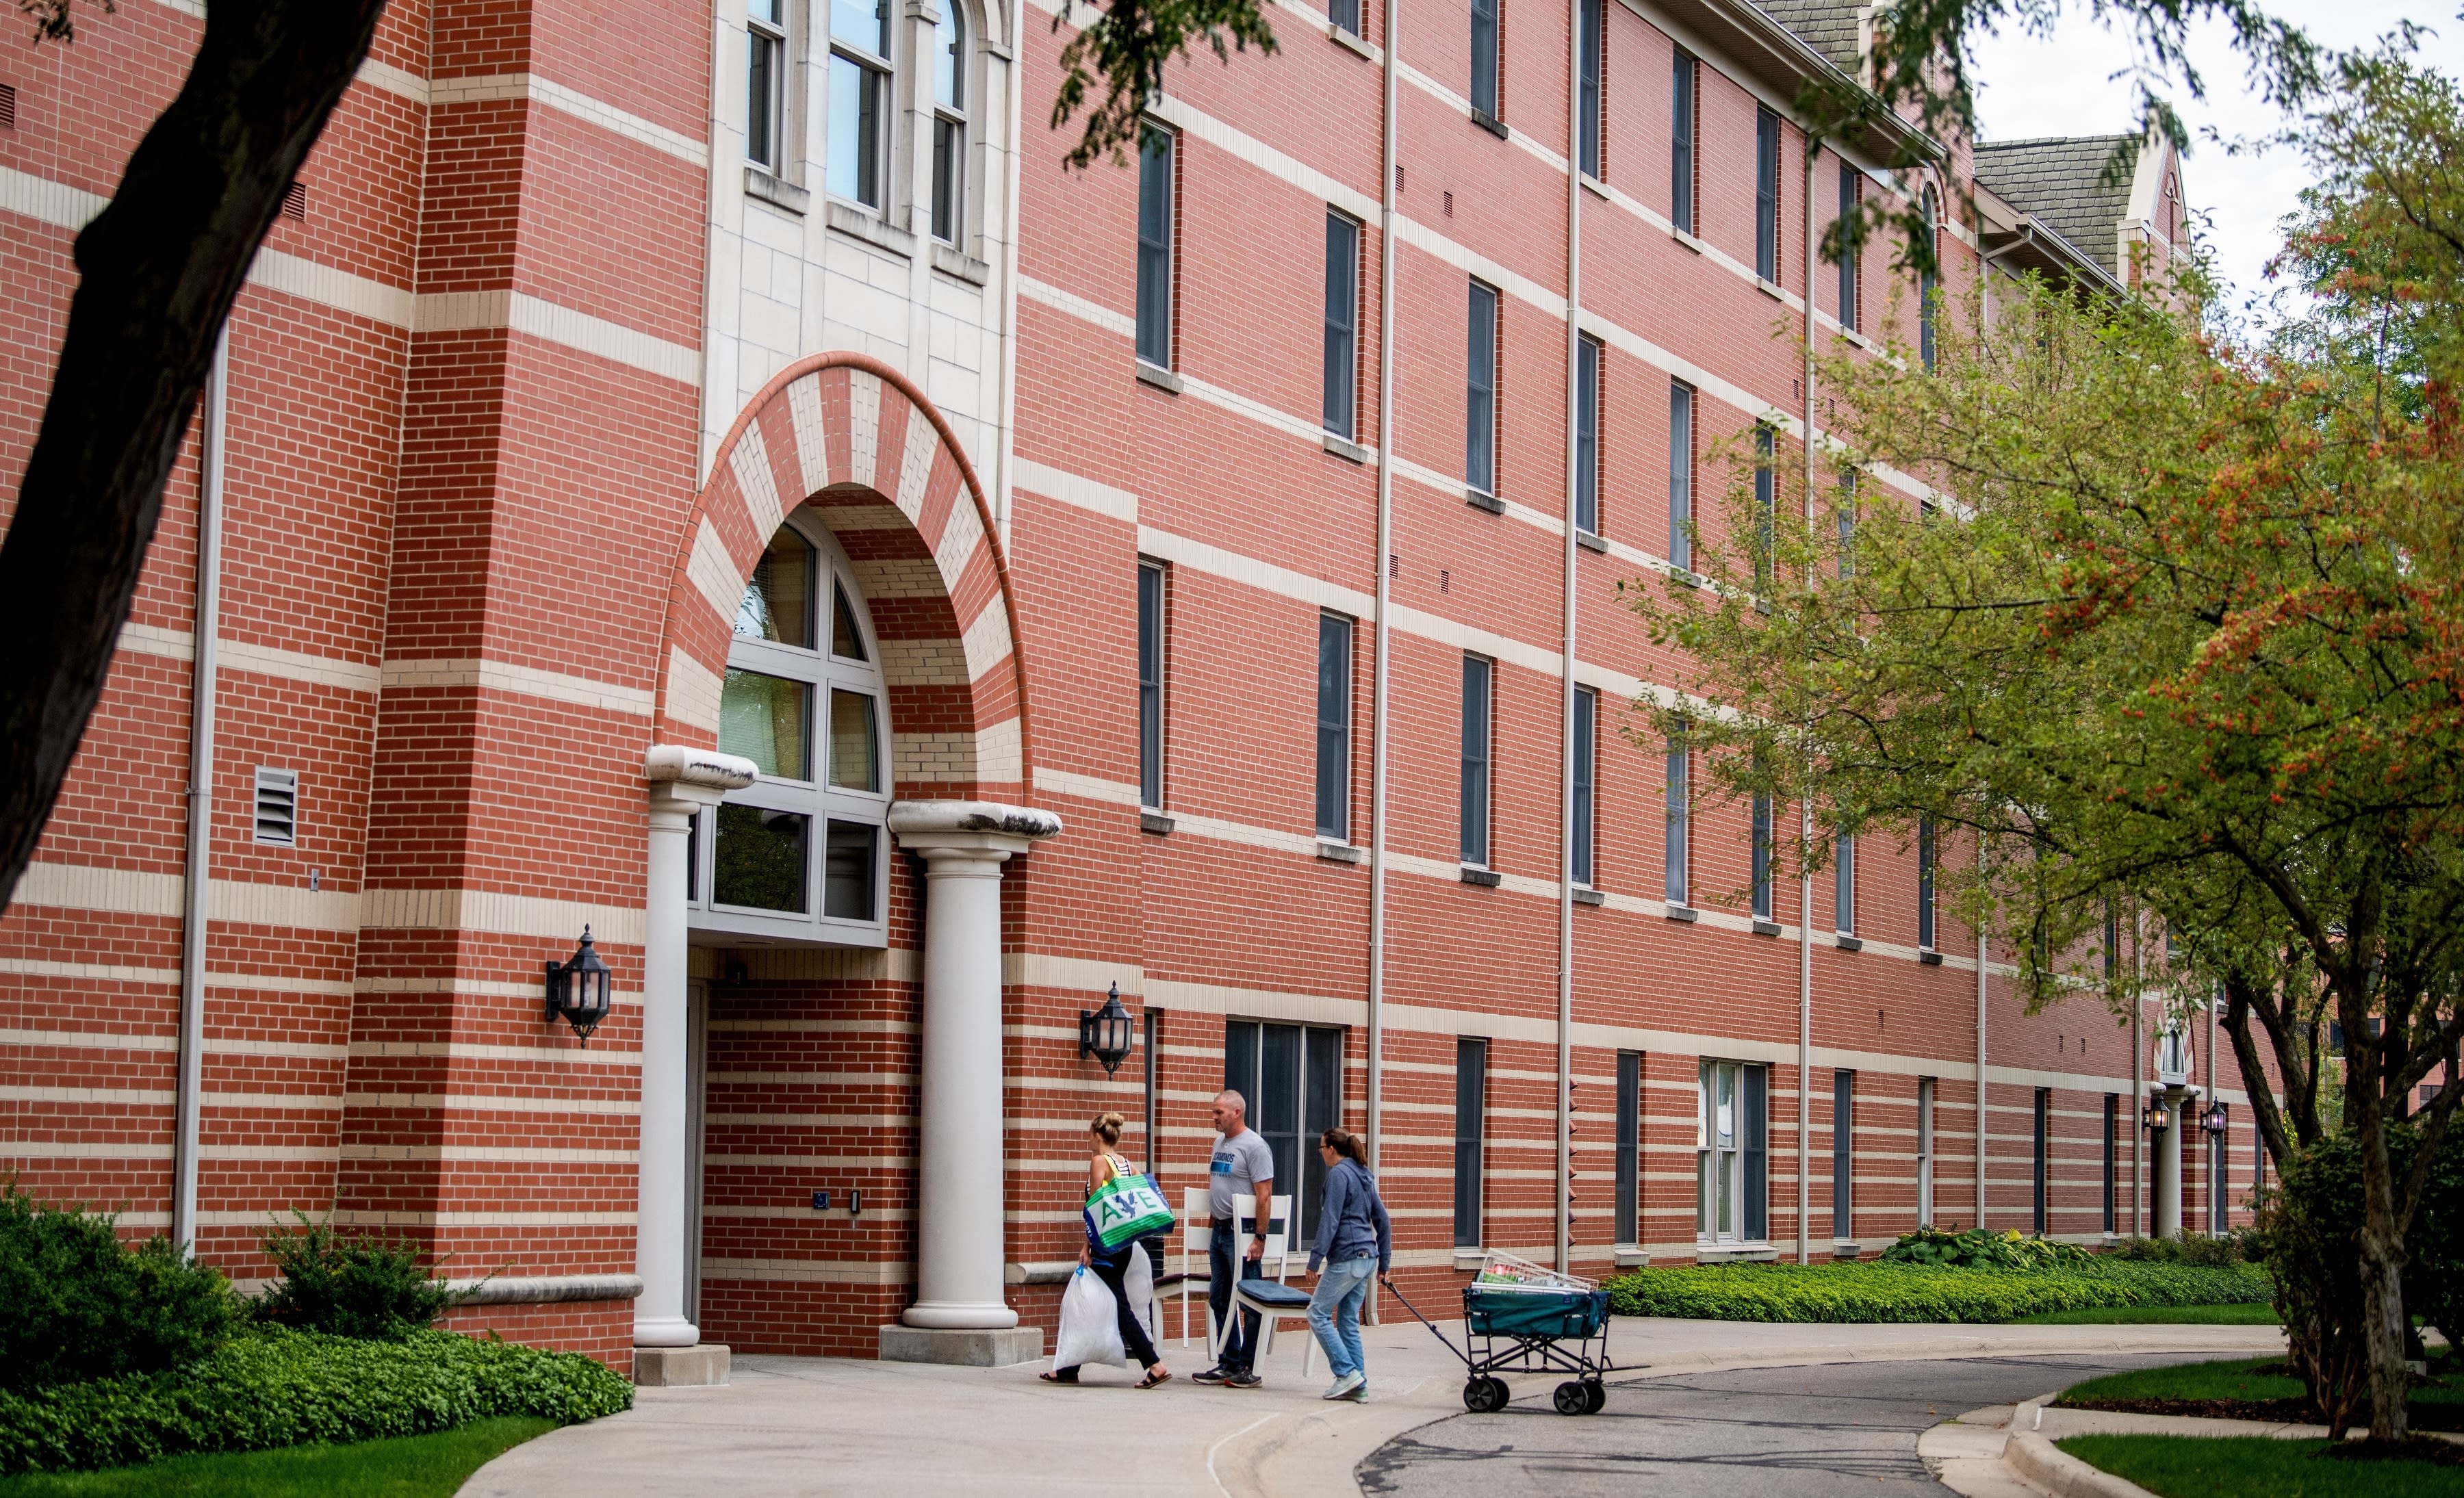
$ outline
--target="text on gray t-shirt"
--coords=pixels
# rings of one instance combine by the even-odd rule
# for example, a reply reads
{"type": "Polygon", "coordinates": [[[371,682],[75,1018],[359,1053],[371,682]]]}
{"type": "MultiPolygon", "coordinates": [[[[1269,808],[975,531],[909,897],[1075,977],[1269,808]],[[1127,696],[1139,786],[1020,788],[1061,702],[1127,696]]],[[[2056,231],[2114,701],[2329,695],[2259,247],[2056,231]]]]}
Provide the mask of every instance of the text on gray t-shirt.
{"type": "Polygon", "coordinates": [[[1255,1129],[1245,1129],[1236,1136],[1216,1135],[1209,1170],[1210,1210],[1217,1221],[1233,1217],[1236,1198],[1253,1195],[1258,1180],[1273,1179],[1274,1169],[1271,1148],[1255,1129]]]}

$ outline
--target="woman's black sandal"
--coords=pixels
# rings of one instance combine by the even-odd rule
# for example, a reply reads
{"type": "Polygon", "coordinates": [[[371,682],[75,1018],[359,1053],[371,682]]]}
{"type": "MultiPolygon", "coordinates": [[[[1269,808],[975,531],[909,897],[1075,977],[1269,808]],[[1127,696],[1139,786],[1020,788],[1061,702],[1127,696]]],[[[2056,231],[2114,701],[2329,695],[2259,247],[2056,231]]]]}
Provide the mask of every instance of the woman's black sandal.
{"type": "Polygon", "coordinates": [[[1148,1390],[1169,1381],[1174,1377],[1167,1371],[1160,1374],[1149,1374],[1134,1386],[1140,1390],[1148,1390]]]}
{"type": "Polygon", "coordinates": [[[1037,1375],[1040,1381],[1050,1383],[1075,1386],[1080,1381],[1074,1377],[1063,1377],[1060,1373],[1048,1370],[1041,1372],[1037,1375]]]}

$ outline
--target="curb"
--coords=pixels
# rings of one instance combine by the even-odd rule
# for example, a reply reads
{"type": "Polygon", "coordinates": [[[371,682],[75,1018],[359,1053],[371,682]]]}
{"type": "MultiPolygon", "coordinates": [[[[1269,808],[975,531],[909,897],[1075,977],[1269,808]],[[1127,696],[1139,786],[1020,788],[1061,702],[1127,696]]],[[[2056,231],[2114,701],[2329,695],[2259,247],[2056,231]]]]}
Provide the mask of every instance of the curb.
{"type": "Polygon", "coordinates": [[[2058,1498],[2156,1498],[2148,1490],[2061,1451],[2039,1434],[2013,1430],[2009,1436],[2004,1451],[2003,1461],[2025,1480],[2058,1498]]]}

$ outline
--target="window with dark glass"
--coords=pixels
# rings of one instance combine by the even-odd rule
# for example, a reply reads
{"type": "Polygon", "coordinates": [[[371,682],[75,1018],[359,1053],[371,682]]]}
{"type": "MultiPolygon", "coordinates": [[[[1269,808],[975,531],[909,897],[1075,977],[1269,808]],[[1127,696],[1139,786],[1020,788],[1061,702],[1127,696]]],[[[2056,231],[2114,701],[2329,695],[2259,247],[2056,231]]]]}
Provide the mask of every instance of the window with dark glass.
{"type": "Polygon", "coordinates": [[[1343,615],[1321,614],[1317,670],[1316,800],[1316,833],[1322,837],[1348,842],[1351,754],[1350,728],[1353,621],[1343,615]]]}
{"type": "Polygon", "coordinates": [[[1247,1123],[1261,1135],[1272,1152],[1275,1195],[1290,1197],[1292,1243],[1313,1241],[1324,1191],[1325,1166],[1315,1142],[1322,1132],[1343,1121],[1344,1032],[1338,1028],[1233,1019],[1226,1022],[1224,1087],[1242,1093],[1248,1105],[1247,1123]]]}
{"type": "Polygon", "coordinates": [[[1838,540],[1837,576],[1843,579],[1854,576],[1855,537],[1859,498],[1856,469],[1851,468],[1839,474],[1837,493],[1837,522],[1838,540]]]}
{"type": "MultiPolygon", "coordinates": [[[[1859,329],[1859,253],[1856,246],[1845,241],[1843,236],[1837,266],[1837,317],[1842,328],[1852,332],[1859,329]]],[[[1862,175],[1854,167],[1842,162],[1838,173],[1838,200],[1840,217],[1846,218],[1861,201],[1862,175]]]]}
{"type": "Polygon", "coordinates": [[[931,228],[935,237],[954,245],[959,243],[964,222],[967,123],[967,48],[962,0],[939,0],[941,14],[935,28],[934,45],[935,85],[931,228]]]}
{"type": "Polygon", "coordinates": [[[1936,833],[1929,816],[1920,816],[1918,834],[1918,944],[1921,949],[1930,950],[1935,946],[1936,929],[1935,896],[1936,833]]]}
{"type": "Polygon", "coordinates": [[[1164,369],[1172,366],[1175,155],[1177,138],[1171,132],[1150,124],[1143,130],[1139,165],[1138,230],[1135,335],[1137,359],[1164,369]]]}
{"type": "Polygon", "coordinates": [[[1140,562],[1137,574],[1138,693],[1141,805],[1160,809],[1163,766],[1164,571],[1158,563],[1140,562]]]}
{"type": "Polygon", "coordinates": [[[1579,58],[1579,169],[1596,179],[1604,179],[1603,150],[1604,114],[1603,83],[1605,44],[1606,0],[1580,0],[1581,45],[1579,58]]]}
{"type": "Polygon", "coordinates": [[[829,115],[826,181],[829,193],[879,210],[884,205],[883,185],[888,124],[891,112],[891,28],[890,0],[830,0],[829,115]]]}
{"type": "Polygon", "coordinates": [[[1834,841],[1834,909],[1835,931],[1841,935],[1854,936],[1856,931],[1855,917],[1857,878],[1856,843],[1853,837],[1842,833],[1834,841]]]}
{"type": "Polygon", "coordinates": [[[1486,495],[1496,494],[1497,387],[1500,302],[1497,290],[1476,280],[1469,282],[1468,304],[1466,437],[1466,483],[1471,490],[1486,495]]]}
{"type": "Polygon", "coordinates": [[[1483,657],[1465,654],[1463,665],[1460,804],[1461,862],[1485,867],[1489,858],[1493,663],[1483,657]]]}
{"type": "Polygon", "coordinates": [[[1480,1247],[1483,1242],[1483,1205],[1486,1040],[1459,1036],[1456,1056],[1456,1092],[1454,1150],[1453,1243],[1458,1247],[1480,1247]]]}
{"type": "Polygon", "coordinates": [[[1360,224],[1347,216],[1330,209],[1327,217],[1322,422],[1325,430],[1349,441],[1355,431],[1360,224]]]}
{"type": "Polygon", "coordinates": [[[1639,1243],[1639,1150],[1641,1086],[1641,1052],[1626,1050],[1617,1054],[1616,1114],[1615,1217],[1612,1241],[1619,1245],[1639,1243]]]}
{"type": "Polygon", "coordinates": [[[867,921],[874,920],[875,865],[879,829],[873,826],[834,821],[828,824],[825,870],[825,914],[832,917],[867,921]]]}
{"type": "Polygon", "coordinates": [[[2035,1090],[2033,1113],[2032,1232],[2041,1237],[2047,1230],[2049,1193],[2051,1090],[2039,1088],[2035,1090]]]}
{"type": "Polygon", "coordinates": [[[1331,0],[1329,13],[1331,24],[1338,29],[1355,36],[1362,34],[1360,0],[1331,0]]]}
{"type": "Polygon", "coordinates": [[[2117,1222],[2119,1147],[2118,1131],[2121,1099],[2118,1094],[2106,1093],[2103,1099],[2101,1134],[2101,1231],[2108,1235],[2115,1234],[2117,1222]]]}
{"type": "Polygon", "coordinates": [[[1757,111],[1755,206],[1756,273],[1763,281],[1777,282],[1780,273],[1779,236],[1781,128],[1778,116],[1766,107],[1757,111]]]}
{"type": "Polygon", "coordinates": [[[1586,687],[1574,692],[1572,735],[1573,768],[1573,841],[1570,848],[1573,883],[1588,887],[1595,882],[1595,872],[1597,738],[1596,730],[1598,693],[1586,687]]]}
{"type": "Polygon", "coordinates": [[[1777,429],[1768,423],[1757,423],[1754,431],[1755,467],[1753,475],[1756,526],[1755,572],[1757,588],[1768,588],[1771,584],[1775,535],[1777,476],[1776,456],[1777,429]]]}
{"type": "Polygon", "coordinates": [[[1693,514],[1693,476],[1695,453],[1695,391],[1688,386],[1672,382],[1670,389],[1669,539],[1667,555],[1672,566],[1690,570],[1693,514]]]}
{"type": "Polygon", "coordinates": [[[1499,0],[1471,0],[1471,67],[1469,101],[1473,109],[1494,121],[1502,119],[1499,99],[1499,0]]]}
{"type": "Polygon", "coordinates": [[[1682,49],[1674,50],[1671,83],[1672,114],[1671,223],[1676,230],[1692,234],[1697,230],[1696,202],[1697,166],[1696,152],[1699,120],[1697,94],[1699,62],[1682,49]]]}
{"type": "Polygon", "coordinates": [[[786,33],[783,0],[748,0],[747,83],[745,131],[747,160],[776,174],[783,166],[786,33]]]}
{"type": "Polygon", "coordinates": [[[1921,363],[1927,372],[1933,371],[1936,361],[1936,319],[1939,285],[1938,257],[1940,242],[1938,198],[1933,187],[1927,185],[1921,197],[1925,253],[1918,273],[1921,363]]]}
{"type": "Polygon", "coordinates": [[[1576,418],[1575,520],[1578,532],[1597,536],[1600,532],[1599,504],[1599,453],[1602,346],[1599,341],[1587,335],[1578,341],[1576,418]]]}
{"type": "Polygon", "coordinates": [[[1853,1240],[1854,1117],[1855,1072],[1843,1069],[1834,1071],[1832,1133],[1833,1139],[1832,1159],[1833,1174],[1832,1196],[1833,1234],[1835,1241],[1853,1240]]]}
{"type": "Polygon", "coordinates": [[[1664,850],[1666,903],[1678,906],[1686,905],[1689,886],[1690,754],[1683,737],[1670,739],[1665,759],[1666,824],[1664,850]]]}
{"type": "Polygon", "coordinates": [[[1764,921],[1771,921],[1773,910],[1773,822],[1771,797],[1757,794],[1751,800],[1751,896],[1753,916],[1764,921]]]}

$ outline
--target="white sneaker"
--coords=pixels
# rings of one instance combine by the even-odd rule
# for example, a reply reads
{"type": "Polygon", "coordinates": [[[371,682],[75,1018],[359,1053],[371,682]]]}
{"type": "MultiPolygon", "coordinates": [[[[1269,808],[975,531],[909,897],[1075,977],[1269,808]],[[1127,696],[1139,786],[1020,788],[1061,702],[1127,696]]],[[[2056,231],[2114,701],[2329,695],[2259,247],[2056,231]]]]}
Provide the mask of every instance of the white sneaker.
{"type": "Polygon", "coordinates": [[[1326,1401],[1345,1399],[1365,1385],[1365,1375],[1356,1371],[1336,1379],[1322,1397],[1326,1401]]]}

